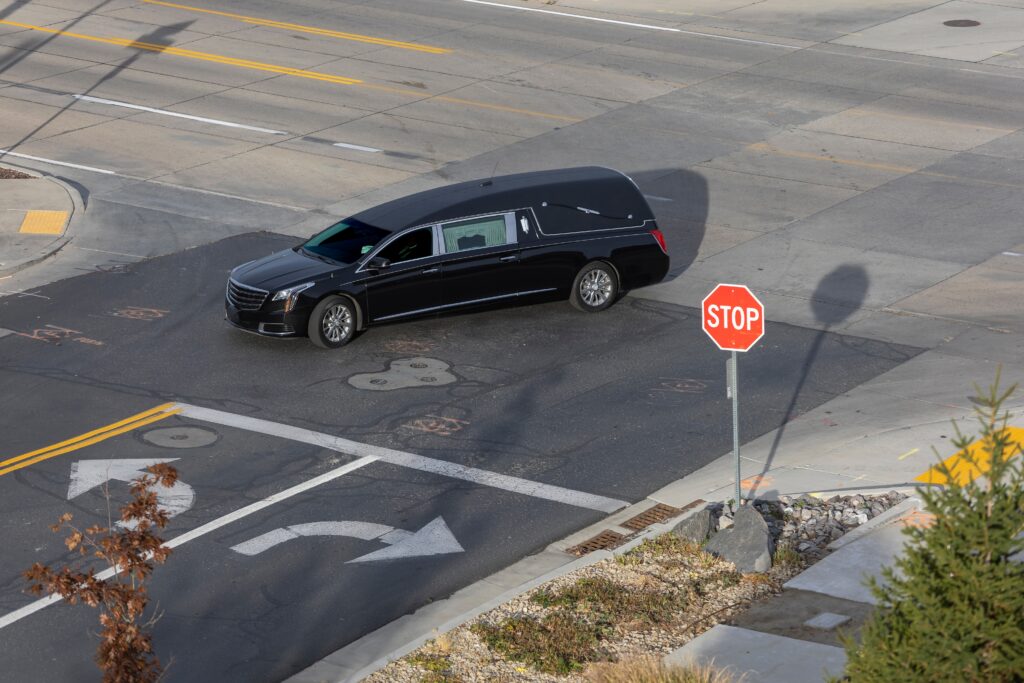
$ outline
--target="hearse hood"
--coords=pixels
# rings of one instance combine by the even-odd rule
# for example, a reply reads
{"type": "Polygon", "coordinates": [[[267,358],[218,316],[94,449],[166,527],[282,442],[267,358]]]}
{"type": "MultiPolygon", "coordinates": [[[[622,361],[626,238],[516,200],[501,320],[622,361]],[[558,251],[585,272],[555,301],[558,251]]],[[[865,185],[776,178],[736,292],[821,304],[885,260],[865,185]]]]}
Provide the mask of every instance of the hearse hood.
{"type": "Polygon", "coordinates": [[[274,291],[305,282],[316,280],[329,273],[344,270],[350,266],[325,262],[292,249],[288,249],[238,266],[231,273],[231,277],[238,283],[270,291],[274,291]]]}

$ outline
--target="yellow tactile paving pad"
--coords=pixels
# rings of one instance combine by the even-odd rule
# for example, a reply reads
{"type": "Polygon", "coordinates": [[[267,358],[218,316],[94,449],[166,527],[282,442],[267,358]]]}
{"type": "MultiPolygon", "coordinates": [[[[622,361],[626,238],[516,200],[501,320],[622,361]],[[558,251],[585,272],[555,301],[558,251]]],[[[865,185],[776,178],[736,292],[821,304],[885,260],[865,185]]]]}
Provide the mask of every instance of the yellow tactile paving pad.
{"type": "MultiPolygon", "coordinates": [[[[914,479],[925,484],[933,484],[946,485],[951,479],[962,485],[966,485],[980,476],[987,474],[991,467],[991,456],[983,451],[985,445],[982,440],[978,440],[968,446],[968,448],[955,454],[944,461],[946,466],[950,471],[950,477],[943,474],[936,465],[914,479]]],[[[1006,431],[1011,443],[1010,448],[1004,454],[1004,458],[1008,459],[1020,453],[1020,444],[1024,443],[1024,429],[1015,427],[1007,427],[1006,431]]]]}
{"type": "Polygon", "coordinates": [[[27,212],[19,230],[20,233],[57,235],[61,234],[68,217],[68,212],[64,211],[55,211],[33,210],[27,212]]]}

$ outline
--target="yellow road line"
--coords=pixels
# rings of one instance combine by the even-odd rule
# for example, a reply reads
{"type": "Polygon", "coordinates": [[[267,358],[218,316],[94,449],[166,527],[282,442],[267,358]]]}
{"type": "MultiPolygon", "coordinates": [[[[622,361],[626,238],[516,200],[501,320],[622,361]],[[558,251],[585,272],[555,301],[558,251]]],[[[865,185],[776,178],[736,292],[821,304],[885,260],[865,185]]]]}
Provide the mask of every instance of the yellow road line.
{"type": "Polygon", "coordinates": [[[278,73],[348,85],[359,84],[360,80],[288,67],[241,59],[169,46],[116,38],[106,38],[76,33],[5,20],[0,20],[0,24],[13,26],[68,37],[155,52],[168,54],[274,73],[278,73]]]}
{"type": "Polygon", "coordinates": [[[786,150],[774,147],[762,142],[749,145],[748,149],[755,151],[763,151],[780,156],[830,162],[838,164],[902,173],[915,173],[916,168],[881,163],[867,162],[856,160],[825,156],[791,150],[786,150]]]}
{"type": "Polygon", "coordinates": [[[41,234],[58,235],[62,233],[69,213],[65,211],[55,211],[31,210],[26,213],[18,232],[25,234],[41,234]]]}
{"type": "Polygon", "coordinates": [[[580,122],[580,118],[554,114],[466,99],[444,96],[433,96],[426,92],[396,88],[377,84],[366,83],[362,80],[281,66],[161,45],[116,38],[105,38],[53,29],[0,19],[0,25],[8,25],[68,37],[179,56],[246,68],[347,85],[355,85],[414,97],[421,100],[431,99],[474,107],[569,122],[580,122]]]}
{"type": "MultiPolygon", "coordinates": [[[[991,469],[991,455],[982,452],[984,445],[984,440],[979,440],[972,443],[965,449],[946,459],[944,463],[950,472],[950,476],[946,476],[940,471],[938,466],[934,466],[914,479],[918,482],[943,485],[949,483],[951,479],[959,484],[964,485],[985,474],[991,469]]],[[[1010,447],[1005,455],[1006,460],[1021,453],[1021,445],[1024,441],[1024,428],[1007,427],[1006,431],[1010,442],[1010,447]],[[1015,442],[1017,447],[1012,447],[1015,442]]]]}
{"type": "Polygon", "coordinates": [[[842,113],[847,113],[856,116],[869,116],[873,115],[905,120],[925,122],[940,125],[963,127],[1007,133],[1015,132],[1017,129],[1013,128],[993,127],[970,123],[966,123],[931,117],[925,117],[913,115],[898,114],[871,109],[853,109],[842,113]]]}
{"type": "Polygon", "coordinates": [[[920,448],[914,448],[904,453],[896,458],[901,461],[910,456],[918,452],[920,448]]]}
{"type": "Polygon", "coordinates": [[[167,403],[105,426],[52,445],[13,457],[0,462],[0,476],[48,459],[89,446],[140,427],[166,418],[181,412],[181,409],[174,409],[175,403],[167,403]]]}
{"type": "Polygon", "coordinates": [[[161,6],[237,19],[245,23],[308,33],[365,43],[418,51],[434,54],[443,54],[452,53],[451,49],[437,47],[415,43],[390,40],[366,35],[343,32],[255,17],[227,12],[202,8],[157,0],[142,0],[147,3],[161,6]]]}
{"type": "Polygon", "coordinates": [[[1007,183],[921,170],[917,168],[834,157],[777,148],[762,142],[748,145],[747,149],[753,151],[760,151],[779,156],[827,162],[843,165],[866,168],[904,174],[914,173],[918,175],[953,181],[1019,189],[1024,188],[1024,184],[1007,183]]]}

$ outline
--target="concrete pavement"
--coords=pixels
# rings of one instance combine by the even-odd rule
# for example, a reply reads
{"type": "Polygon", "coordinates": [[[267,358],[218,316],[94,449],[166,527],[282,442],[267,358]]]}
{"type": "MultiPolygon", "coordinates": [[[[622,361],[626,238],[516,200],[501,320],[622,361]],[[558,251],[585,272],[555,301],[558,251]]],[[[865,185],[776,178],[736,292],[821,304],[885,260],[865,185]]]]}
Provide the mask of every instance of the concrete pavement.
{"type": "MultiPolygon", "coordinates": [[[[54,254],[71,240],[71,222],[82,213],[81,201],[76,190],[55,178],[32,173],[29,178],[10,178],[0,179],[0,277],[8,276],[43,260],[54,254]]],[[[0,168],[25,173],[9,166],[0,166],[0,168]]]]}

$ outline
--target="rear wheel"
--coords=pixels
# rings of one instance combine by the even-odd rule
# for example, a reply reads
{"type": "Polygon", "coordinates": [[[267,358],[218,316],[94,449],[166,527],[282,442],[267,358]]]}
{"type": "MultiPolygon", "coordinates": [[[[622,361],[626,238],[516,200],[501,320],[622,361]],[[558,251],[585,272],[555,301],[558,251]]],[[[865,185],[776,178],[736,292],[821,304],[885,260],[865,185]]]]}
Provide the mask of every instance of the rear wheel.
{"type": "Polygon", "coordinates": [[[344,297],[334,296],[329,296],[318,303],[311,314],[308,325],[308,336],[313,343],[322,348],[338,348],[348,343],[354,335],[356,326],[356,313],[353,303],[344,297]]]}
{"type": "Polygon", "coordinates": [[[584,267],[578,274],[575,279],[570,300],[573,305],[580,310],[587,312],[596,312],[604,310],[611,306],[617,298],[619,293],[619,285],[617,276],[613,268],[609,264],[602,262],[592,262],[584,267]]]}

